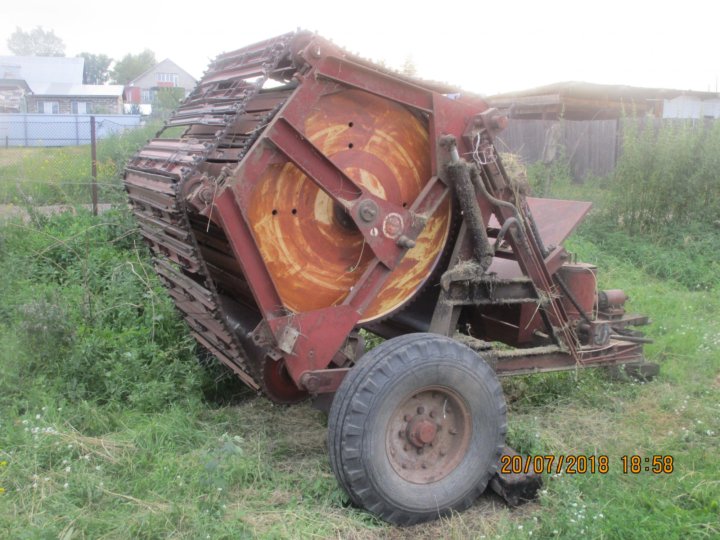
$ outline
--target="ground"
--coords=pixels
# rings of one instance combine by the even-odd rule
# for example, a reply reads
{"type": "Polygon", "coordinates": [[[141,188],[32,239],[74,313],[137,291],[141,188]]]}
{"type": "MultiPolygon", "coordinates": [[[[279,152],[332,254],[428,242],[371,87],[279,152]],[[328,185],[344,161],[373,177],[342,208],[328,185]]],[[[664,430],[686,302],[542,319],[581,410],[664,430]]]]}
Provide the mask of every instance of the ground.
{"type": "MultiPolygon", "coordinates": [[[[350,505],[331,472],[325,447],[327,417],[306,403],[292,407],[276,406],[235,383],[201,354],[153,273],[147,254],[123,203],[116,177],[106,193],[118,198],[119,207],[94,218],[82,207],[73,214],[53,215],[37,212],[0,220],[0,454],[0,532],[7,538],[363,538],[522,538],[675,539],[720,537],[720,488],[718,454],[720,428],[720,294],[717,235],[703,223],[669,231],[668,242],[615,230],[605,234],[599,225],[581,229],[567,244],[580,260],[598,264],[601,288],[621,288],[630,294],[629,310],[651,315],[646,356],[661,366],[660,376],[652,382],[618,381],[597,370],[518,377],[502,381],[509,408],[508,444],[529,455],[608,456],[608,473],[546,474],[538,500],[511,510],[493,494],[485,494],[466,512],[410,528],[395,528],[350,505]],[[673,472],[622,471],[622,456],[673,456],[673,472]]],[[[11,180],[0,156],[0,202],[26,207],[27,177],[11,180]]],[[[65,180],[40,179],[34,198],[53,205],[69,202],[65,180]]],[[[588,185],[576,198],[597,196],[598,185],[588,185]]],[[[41,155],[34,153],[31,158],[42,170],[41,155]]],[[[82,202],[87,202],[87,186],[82,184],[82,202]]],[[[23,161],[25,173],[34,165],[23,161]]]]}

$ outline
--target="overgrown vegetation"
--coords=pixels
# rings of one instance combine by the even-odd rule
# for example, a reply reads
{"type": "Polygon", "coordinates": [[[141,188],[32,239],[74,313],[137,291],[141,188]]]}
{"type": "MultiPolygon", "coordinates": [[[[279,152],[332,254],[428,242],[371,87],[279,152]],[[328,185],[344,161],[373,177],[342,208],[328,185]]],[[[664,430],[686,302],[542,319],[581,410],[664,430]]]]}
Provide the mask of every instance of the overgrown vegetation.
{"type": "Polygon", "coordinates": [[[569,165],[563,157],[548,165],[538,163],[528,166],[529,180],[534,192],[540,196],[593,200],[594,207],[589,217],[581,226],[579,232],[606,252],[633,263],[651,275],[676,281],[691,289],[712,290],[720,284],[720,200],[720,123],[696,126],[688,122],[645,123],[628,119],[624,121],[623,149],[615,173],[607,178],[590,178],[582,185],[573,183],[569,165]]]}
{"type": "MultiPolygon", "coordinates": [[[[89,144],[84,146],[51,148],[20,148],[0,149],[0,204],[31,205],[84,204],[91,203],[91,152],[89,144]]],[[[122,172],[126,162],[162,126],[159,121],[149,123],[143,127],[98,140],[97,147],[97,178],[100,202],[123,202],[125,195],[121,181],[122,172]]]]}
{"type": "MultiPolygon", "coordinates": [[[[647,358],[661,364],[661,377],[649,383],[614,381],[602,371],[583,371],[506,379],[504,384],[509,404],[509,442],[526,453],[562,455],[608,455],[611,469],[607,474],[547,475],[539,500],[512,511],[492,496],[482,497],[470,511],[435,523],[396,530],[349,506],[326,461],[324,416],[307,405],[279,408],[241,388],[200,353],[158,282],[126,209],[122,208],[95,218],[84,212],[0,225],[0,471],[0,530],[8,538],[303,538],[307,537],[378,538],[717,538],[720,534],[717,452],[720,429],[720,294],[714,257],[688,259],[686,249],[657,229],[627,234],[611,214],[617,178],[572,185],[561,161],[551,171],[530,167],[530,183],[546,182],[546,195],[593,199],[597,205],[588,222],[567,245],[580,259],[599,265],[600,287],[623,288],[631,295],[630,310],[651,314],[654,323],[646,329],[655,342],[646,348],[647,358]],[[670,474],[623,474],[620,456],[673,455],[676,470],[670,474]]],[[[702,219],[685,224],[682,231],[709,249],[719,241],[702,219]]]]}
{"type": "Polygon", "coordinates": [[[15,222],[4,226],[2,272],[0,318],[19,347],[4,368],[4,384],[10,385],[0,391],[0,402],[11,405],[5,401],[23,381],[42,382],[42,388],[62,396],[69,402],[91,401],[100,404],[130,404],[142,411],[159,410],[197,394],[201,384],[200,370],[194,360],[195,347],[175,313],[174,308],[161,287],[133,230],[134,226],[126,212],[113,211],[96,220],[85,211],[76,216],[66,213],[52,219],[39,218],[35,226],[15,222]]]}
{"type": "Polygon", "coordinates": [[[0,271],[5,277],[0,283],[0,428],[0,529],[12,538],[67,537],[153,538],[167,535],[194,538],[253,537],[253,530],[279,536],[294,535],[294,526],[283,517],[291,516],[325,536],[338,529],[377,528],[375,521],[364,514],[343,508],[343,496],[326,464],[322,415],[303,407],[287,411],[256,398],[198,349],[157,279],[127,209],[119,209],[94,218],[87,211],[37,219],[29,225],[17,220],[3,226],[0,271]]]}
{"type": "Polygon", "coordinates": [[[718,172],[720,168],[720,123],[714,122],[704,127],[693,125],[690,121],[655,124],[650,120],[642,122],[625,119],[624,124],[623,150],[611,186],[612,197],[607,212],[618,227],[631,233],[664,234],[669,227],[678,231],[692,223],[709,224],[720,221],[720,190],[718,186],[718,172]]]}

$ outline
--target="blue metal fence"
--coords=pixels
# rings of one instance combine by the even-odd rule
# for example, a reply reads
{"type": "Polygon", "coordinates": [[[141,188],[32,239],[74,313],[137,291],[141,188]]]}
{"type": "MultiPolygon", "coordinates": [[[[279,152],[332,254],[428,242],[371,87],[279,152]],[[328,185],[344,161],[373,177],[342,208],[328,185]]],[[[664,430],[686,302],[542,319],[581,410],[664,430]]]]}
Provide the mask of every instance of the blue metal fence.
{"type": "Polygon", "coordinates": [[[0,147],[45,147],[74,146],[90,144],[91,140],[90,129],[90,119],[92,115],[96,117],[97,139],[102,139],[140,126],[142,117],[138,115],[98,115],[46,114],[0,114],[0,147]]]}

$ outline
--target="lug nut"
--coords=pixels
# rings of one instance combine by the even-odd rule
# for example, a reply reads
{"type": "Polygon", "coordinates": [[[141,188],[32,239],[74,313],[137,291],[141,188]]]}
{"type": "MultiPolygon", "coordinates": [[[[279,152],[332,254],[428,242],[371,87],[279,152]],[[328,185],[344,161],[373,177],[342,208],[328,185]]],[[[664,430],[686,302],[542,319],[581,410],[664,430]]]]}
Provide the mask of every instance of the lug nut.
{"type": "Polygon", "coordinates": [[[404,436],[404,431],[402,430],[401,429],[398,433],[399,438],[403,438],[404,436]]]}
{"type": "Polygon", "coordinates": [[[417,454],[420,455],[424,454],[423,453],[423,448],[418,448],[417,450],[417,454]]]}
{"type": "Polygon", "coordinates": [[[424,407],[421,406],[417,408],[417,413],[419,414],[423,414],[425,410],[424,407]]]}
{"type": "Polygon", "coordinates": [[[404,421],[409,422],[411,419],[412,418],[410,414],[406,414],[405,416],[404,414],[404,421]]]}
{"type": "Polygon", "coordinates": [[[435,417],[435,411],[431,411],[429,414],[430,417],[433,418],[435,417]]]}

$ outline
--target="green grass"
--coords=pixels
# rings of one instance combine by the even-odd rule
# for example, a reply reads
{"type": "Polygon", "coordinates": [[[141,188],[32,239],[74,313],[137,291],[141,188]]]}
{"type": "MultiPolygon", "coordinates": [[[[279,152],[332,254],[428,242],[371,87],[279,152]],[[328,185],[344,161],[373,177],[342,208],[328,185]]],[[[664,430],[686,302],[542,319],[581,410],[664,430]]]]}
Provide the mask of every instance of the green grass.
{"type": "MultiPolygon", "coordinates": [[[[585,229],[567,245],[580,259],[598,264],[601,287],[623,288],[630,294],[630,310],[652,314],[653,324],[646,329],[655,342],[646,349],[648,358],[661,364],[661,377],[650,383],[617,382],[594,370],[506,379],[504,383],[509,402],[509,443],[531,454],[602,454],[610,457],[609,474],[547,476],[539,500],[512,511],[494,496],[484,496],[468,511],[437,522],[404,529],[394,528],[349,505],[330,471],[325,449],[325,416],[305,404],[289,408],[275,406],[245,390],[215,364],[201,365],[199,352],[152,271],[145,252],[124,209],[95,218],[86,213],[40,218],[28,225],[15,221],[0,227],[0,461],[0,531],[8,538],[424,538],[714,538],[720,535],[718,460],[720,429],[720,289],[712,283],[699,290],[636,263],[610,241],[600,247],[590,229],[585,229]],[[621,455],[674,455],[675,470],[671,475],[622,474],[621,455]]],[[[636,237],[633,241],[659,257],[666,255],[665,248],[636,237]]]]}
{"type": "Polygon", "coordinates": [[[720,534],[718,507],[720,499],[720,484],[718,480],[717,451],[720,434],[720,363],[716,350],[720,342],[720,296],[717,290],[706,292],[690,291],[678,284],[653,278],[629,263],[608,256],[587,240],[576,239],[568,245],[584,260],[598,264],[600,271],[600,287],[622,287],[631,295],[630,309],[651,314],[654,322],[647,330],[656,343],[646,347],[646,357],[662,365],[659,380],[645,384],[612,382],[601,372],[570,373],[513,380],[508,383],[510,395],[519,394],[512,405],[511,437],[533,443],[529,450],[535,453],[609,455],[611,468],[608,475],[566,475],[550,478],[540,501],[542,510],[537,523],[526,520],[523,531],[515,531],[510,537],[526,538],[527,528],[533,528],[536,537],[549,537],[557,530],[560,537],[621,538],[713,538],[720,534]],[[671,475],[622,474],[620,459],[621,455],[673,455],[676,470],[671,475]]]}
{"type": "MultiPolygon", "coordinates": [[[[30,205],[87,204],[91,202],[91,150],[89,145],[70,147],[29,148],[0,148],[0,204],[30,205]]],[[[101,202],[120,202],[124,196],[120,180],[123,168],[129,157],[159,129],[159,123],[152,123],[143,127],[97,141],[97,181],[99,188],[99,198],[101,202]]]]}

